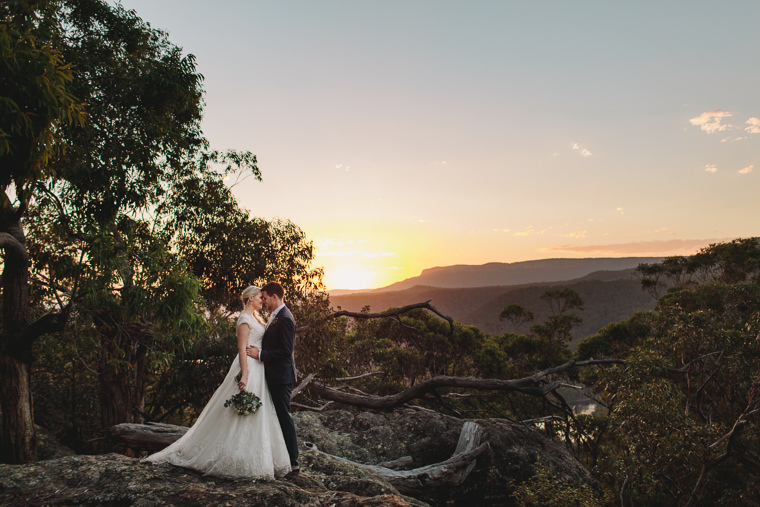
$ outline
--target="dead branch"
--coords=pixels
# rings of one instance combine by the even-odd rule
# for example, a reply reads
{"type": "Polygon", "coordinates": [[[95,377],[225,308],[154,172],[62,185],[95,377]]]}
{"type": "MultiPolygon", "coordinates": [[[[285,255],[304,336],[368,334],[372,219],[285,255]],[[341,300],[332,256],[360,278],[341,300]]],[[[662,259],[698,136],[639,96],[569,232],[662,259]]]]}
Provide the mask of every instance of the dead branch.
{"type": "Polygon", "coordinates": [[[405,456],[394,460],[380,463],[376,466],[381,466],[390,469],[395,470],[399,470],[408,469],[413,466],[413,458],[410,456],[405,456]]]}
{"type": "Polygon", "coordinates": [[[329,401],[318,407],[314,407],[294,402],[291,402],[291,406],[306,410],[317,412],[322,412],[331,406],[335,402],[329,401]]]}
{"type": "Polygon", "coordinates": [[[559,366],[547,369],[530,376],[517,379],[486,379],[470,377],[437,376],[415,385],[397,394],[382,396],[348,393],[325,385],[317,381],[312,382],[312,392],[325,399],[360,407],[385,410],[400,406],[414,399],[421,398],[439,388],[463,388],[481,390],[492,390],[508,392],[514,391],[538,397],[543,397],[558,387],[561,383],[549,380],[552,375],[577,367],[596,365],[625,364],[622,360],[611,359],[607,360],[593,360],[579,361],[572,360],[559,366]]]}
{"type": "MultiPolygon", "coordinates": [[[[417,303],[379,313],[373,313],[353,312],[342,310],[333,313],[323,318],[322,321],[331,320],[340,317],[345,316],[357,319],[365,319],[386,318],[397,317],[403,314],[416,309],[427,309],[449,323],[450,327],[450,332],[453,333],[454,327],[454,319],[443,314],[430,304],[431,299],[423,303],[417,303]]],[[[307,325],[297,328],[296,332],[301,333],[306,331],[312,327],[307,325]]]]}
{"type": "Polygon", "coordinates": [[[291,393],[291,400],[301,391],[315,378],[315,374],[311,373],[295,387],[291,393]]]}
{"type": "MultiPolygon", "coordinates": [[[[452,456],[445,461],[409,470],[398,470],[384,465],[396,465],[400,463],[393,462],[380,465],[372,465],[359,463],[337,456],[332,455],[338,459],[373,471],[395,487],[403,494],[412,495],[421,491],[445,487],[455,487],[461,484],[469,475],[475,466],[477,458],[488,451],[490,447],[488,443],[480,443],[482,436],[482,429],[478,424],[468,420],[463,425],[456,448],[452,456]]],[[[309,447],[316,452],[320,452],[312,443],[309,447]]],[[[406,462],[411,461],[402,457],[406,462]]]]}
{"type": "Polygon", "coordinates": [[[369,372],[362,374],[356,376],[348,377],[335,378],[334,380],[340,382],[350,381],[385,373],[386,372],[380,371],[376,371],[372,372],[369,372]]]}

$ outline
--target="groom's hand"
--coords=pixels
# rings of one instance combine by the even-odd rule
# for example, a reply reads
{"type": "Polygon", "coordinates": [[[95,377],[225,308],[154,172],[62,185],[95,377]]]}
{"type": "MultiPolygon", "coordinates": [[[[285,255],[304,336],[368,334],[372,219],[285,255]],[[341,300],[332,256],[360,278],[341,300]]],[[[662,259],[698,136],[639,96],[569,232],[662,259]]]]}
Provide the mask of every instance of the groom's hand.
{"type": "Polygon", "coordinates": [[[255,346],[250,345],[246,347],[246,352],[248,356],[253,358],[255,359],[259,359],[259,349],[255,346]]]}

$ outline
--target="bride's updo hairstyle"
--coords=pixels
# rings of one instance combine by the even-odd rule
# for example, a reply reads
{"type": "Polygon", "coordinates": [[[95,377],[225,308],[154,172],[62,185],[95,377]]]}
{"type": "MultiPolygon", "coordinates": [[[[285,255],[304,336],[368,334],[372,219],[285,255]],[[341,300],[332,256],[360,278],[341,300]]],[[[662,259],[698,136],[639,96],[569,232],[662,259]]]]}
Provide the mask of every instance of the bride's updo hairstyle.
{"type": "Polygon", "coordinates": [[[242,293],[240,297],[242,303],[244,307],[245,307],[249,298],[254,297],[261,292],[260,288],[256,286],[248,286],[242,293]]]}

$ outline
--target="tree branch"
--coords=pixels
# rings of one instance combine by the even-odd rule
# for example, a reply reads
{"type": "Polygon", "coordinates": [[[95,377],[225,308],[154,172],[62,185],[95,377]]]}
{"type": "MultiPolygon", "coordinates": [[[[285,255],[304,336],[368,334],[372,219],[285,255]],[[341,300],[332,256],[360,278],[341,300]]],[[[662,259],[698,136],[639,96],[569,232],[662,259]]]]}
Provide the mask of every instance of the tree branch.
{"type": "MultiPolygon", "coordinates": [[[[417,303],[383,312],[375,313],[352,312],[344,310],[337,311],[330,315],[323,318],[322,321],[331,320],[340,317],[345,316],[357,319],[369,319],[397,317],[404,313],[417,309],[427,309],[449,323],[451,333],[453,333],[454,327],[454,319],[443,314],[430,304],[431,299],[423,303],[417,303]]],[[[297,329],[297,334],[309,330],[310,326],[304,326],[297,329]]]]}
{"type": "Polygon", "coordinates": [[[374,372],[369,372],[354,376],[348,377],[344,377],[336,378],[333,380],[337,381],[342,382],[355,380],[381,374],[382,374],[386,373],[382,371],[372,371],[374,372]]]}
{"type": "Polygon", "coordinates": [[[715,351],[710,353],[700,356],[691,361],[685,365],[679,368],[670,368],[669,371],[676,373],[683,373],[688,371],[694,363],[701,360],[717,354],[722,355],[724,351],[715,351]]]}
{"type": "Polygon", "coordinates": [[[49,313],[43,316],[29,326],[24,334],[24,341],[28,343],[32,343],[38,338],[45,334],[53,333],[63,331],[64,328],[68,319],[68,312],[57,312],[55,313],[49,313]]]}
{"type": "Polygon", "coordinates": [[[560,382],[550,382],[548,376],[577,367],[596,365],[625,364],[622,360],[593,360],[577,361],[572,360],[559,366],[547,369],[530,376],[517,379],[486,379],[470,377],[437,376],[415,385],[397,394],[382,396],[348,393],[336,389],[315,381],[311,384],[313,392],[322,398],[342,403],[366,408],[381,409],[391,409],[402,405],[414,399],[421,398],[439,388],[445,387],[503,391],[508,392],[515,391],[538,397],[542,397],[559,386],[560,382]]]}

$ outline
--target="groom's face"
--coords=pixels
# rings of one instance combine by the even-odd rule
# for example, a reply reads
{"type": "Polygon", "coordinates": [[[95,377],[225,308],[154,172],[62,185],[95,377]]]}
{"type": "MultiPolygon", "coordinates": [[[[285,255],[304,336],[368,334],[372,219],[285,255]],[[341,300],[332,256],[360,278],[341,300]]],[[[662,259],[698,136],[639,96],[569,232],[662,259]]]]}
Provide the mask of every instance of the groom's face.
{"type": "Polygon", "coordinates": [[[268,300],[269,302],[269,296],[266,292],[262,291],[261,293],[262,297],[262,301],[264,308],[268,309],[269,311],[269,305],[268,300]]]}
{"type": "Polygon", "coordinates": [[[278,305],[276,303],[274,295],[271,295],[264,291],[261,291],[263,304],[267,309],[271,311],[275,309],[278,305]]]}

